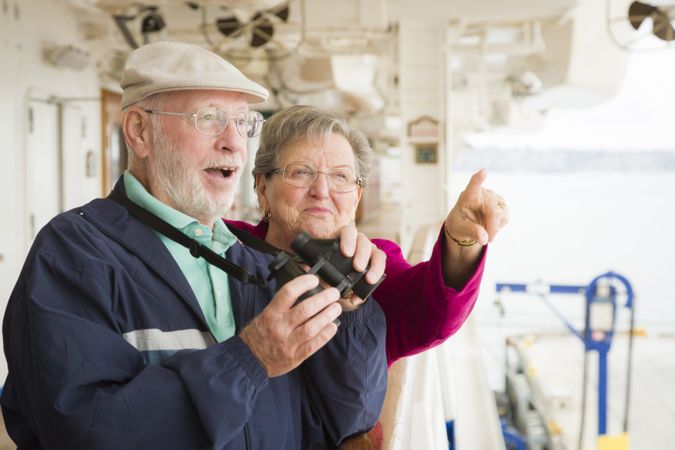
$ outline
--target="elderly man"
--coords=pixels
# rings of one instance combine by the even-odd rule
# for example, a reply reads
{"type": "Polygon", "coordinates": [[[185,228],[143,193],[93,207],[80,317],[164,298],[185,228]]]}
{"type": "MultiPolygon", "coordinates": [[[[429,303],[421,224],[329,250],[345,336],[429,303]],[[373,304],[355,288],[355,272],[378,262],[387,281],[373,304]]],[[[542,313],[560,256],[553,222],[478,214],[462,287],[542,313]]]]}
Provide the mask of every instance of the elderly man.
{"type": "MultiPolygon", "coordinates": [[[[257,280],[267,279],[270,257],[242,246],[218,218],[231,206],[235,186],[246,159],[246,138],[259,134],[263,117],[248,110],[248,103],[265,100],[267,92],[218,56],[194,45],[162,42],[136,49],[128,59],[122,82],[123,133],[130,152],[129,167],[109,198],[94,201],[54,218],[38,235],[11,296],[4,319],[3,333],[9,373],[2,395],[2,410],[9,433],[20,449],[332,449],[349,436],[369,429],[378,417],[386,389],[385,328],[383,315],[376,302],[369,301],[356,311],[342,312],[336,288],[326,289],[296,305],[297,298],[319,283],[313,275],[298,276],[275,292],[275,285],[245,283],[246,277],[229,276],[210,263],[220,261],[235,275],[244,273],[257,280]],[[205,247],[212,256],[208,262],[199,257],[205,247]]],[[[375,267],[369,275],[378,278],[383,269],[371,255],[375,267]]]]}

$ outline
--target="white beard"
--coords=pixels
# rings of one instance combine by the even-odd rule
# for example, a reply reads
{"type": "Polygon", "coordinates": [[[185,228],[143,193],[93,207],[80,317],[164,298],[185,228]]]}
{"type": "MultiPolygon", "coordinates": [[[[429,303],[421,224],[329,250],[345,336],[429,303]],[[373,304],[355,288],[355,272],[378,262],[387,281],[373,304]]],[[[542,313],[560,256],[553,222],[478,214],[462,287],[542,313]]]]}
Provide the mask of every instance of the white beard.
{"type": "Polygon", "coordinates": [[[154,151],[154,162],[150,169],[152,176],[159,184],[161,188],[171,200],[174,208],[194,218],[210,221],[223,217],[233,204],[235,192],[231,191],[217,197],[213,197],[206,192],[199,179],[196,168],[188,166],[179,146],[165,138],[163,133],[155,133],[154,151]]]}

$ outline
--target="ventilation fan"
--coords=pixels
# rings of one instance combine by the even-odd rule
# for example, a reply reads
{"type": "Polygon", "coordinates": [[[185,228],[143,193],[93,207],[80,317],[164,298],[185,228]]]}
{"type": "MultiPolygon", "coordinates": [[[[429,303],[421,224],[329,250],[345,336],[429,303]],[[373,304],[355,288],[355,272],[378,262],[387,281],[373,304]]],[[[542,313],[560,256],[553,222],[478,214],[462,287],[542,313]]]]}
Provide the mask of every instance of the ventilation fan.
{"type": "Polygon", "coordinates": [[[608,30],[611,38],[621,48],[628,51],[645,51],[675,48],[675,0],[654,0],[650,3],[638,1],[608,0],[607,17],[608,30]]]}
{"type": "Polygon", "coordinates": [[[675,40],[675,31],[673,27],[673,21],[675,18],[675,5],[661,8],[637,1],[633,1],[629,7],[628,14],[628,19],[635,30],[639,30],[643,23],[649,19],[652,20],[651,33],[661,40],[669,42],[675,40]]]}
{"type": "Polygon", "coordinates": [[[141,3],[137,3],[132,6],[137,11],[125,14],[114,14],[113,19],[120,32],[127,43],[133,49],[138,48],[140,45],[134,36],[134,33],[129,28],[129,24],[136,21],[141,18],[139,29],[143,39],[143,44],[146,44],[153,40],[166,26],[163,16],[159,14],[157,6],[151,5],[145,5],[141,3]]]}
{"type": "Polygon", "coordinates": [[[284,1],[271,8],[252,12],[221,6],[220,9],[226,13],[215,19],[215,29],[219,32],[217,39],[208,31],[213,28],[207,17],[206,9],[202,6],[202,28],[205,38],[212,49],[232,59],[246,58],[254,54],[260,54],[255,49],[264,49],[267,56],[276,57],[286,55],[296,47],[300,40],[300,28],[289,22],[289,1],[284,1]]]}
{"type": "Polygon", "coordinates": [[[225,36],[233,39],[239,36],[244,35],[248,45],[255,48],[260,47],[270,42],[274,36],[274,28],[273,21],[275,17],[284,22],[288,20],[289,9],[287,4],[280,8],[262,12],[257,11],[248,23],[241,23],[235,15],[216,19],[216,27],[225,36]]]}

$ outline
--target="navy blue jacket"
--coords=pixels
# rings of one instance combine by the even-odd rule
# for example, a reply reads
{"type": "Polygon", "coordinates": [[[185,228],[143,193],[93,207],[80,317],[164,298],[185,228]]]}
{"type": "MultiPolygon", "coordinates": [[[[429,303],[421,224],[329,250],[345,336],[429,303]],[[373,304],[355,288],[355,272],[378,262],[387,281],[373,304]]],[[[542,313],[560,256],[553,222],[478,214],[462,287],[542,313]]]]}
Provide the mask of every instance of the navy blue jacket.
{"type": "MultiPolygon", "coordinates": [[[[215,344],[196,298],[177,264],[159,238],[118,204],[106,199],[97,199],[84,206],[59,215],[41,230],[33,245],[9,301],[3,324],[4,347],[9,369],[1,400],[7,430],[19,449],[276,449],[312,449],[333,448],[348,436],[370,429],[378,418],[386,390],[385,319],[377,303],[371,300],[355,312],[343,313],[337,336],[298,368],[283,376],[270,378],[238,335],[215,344]]],[[[269,303],[274,291],[229,279],[237,333],[269,303]]],[[[269,257],[236,243],[225,256],[250,272],[266,276],[269,257]]],[[[120,181],[115,188],[124,192],[120,181]]]]}

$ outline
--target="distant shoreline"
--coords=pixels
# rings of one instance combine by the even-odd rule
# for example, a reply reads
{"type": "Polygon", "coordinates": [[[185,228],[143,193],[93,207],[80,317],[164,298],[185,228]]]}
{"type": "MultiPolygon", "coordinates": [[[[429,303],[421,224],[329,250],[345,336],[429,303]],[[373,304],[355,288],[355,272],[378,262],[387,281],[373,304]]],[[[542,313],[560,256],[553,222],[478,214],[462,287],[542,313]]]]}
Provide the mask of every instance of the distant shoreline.
{"type": "Polygon", "coordinates": [[[460,171],[471,171],[482,167],[493,173],[500,172],[512,172],[516,173],[531,172],[549,173],[588,172],[626,172],[675,173],[675,151],[670,152],[662,151],[581,151],[575,150],[489,149],[467,149],[458,155],[453,165],[453,169],[460,171]]]}

